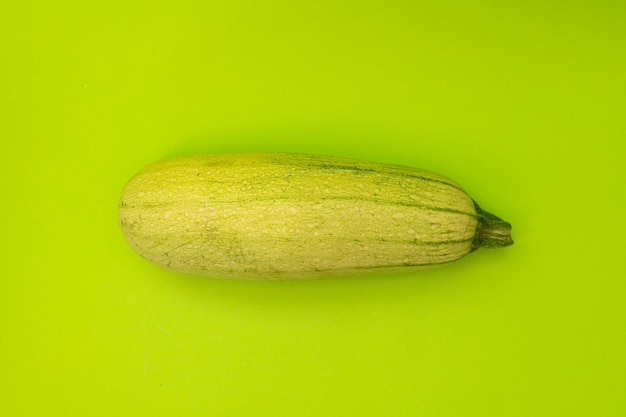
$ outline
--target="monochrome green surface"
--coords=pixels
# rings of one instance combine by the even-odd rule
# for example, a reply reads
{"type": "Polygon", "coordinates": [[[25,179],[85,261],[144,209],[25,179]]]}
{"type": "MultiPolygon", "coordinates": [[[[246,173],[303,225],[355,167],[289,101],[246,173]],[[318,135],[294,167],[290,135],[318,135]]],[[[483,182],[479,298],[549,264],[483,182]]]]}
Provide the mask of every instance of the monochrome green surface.
{"type": "Polygon", "coordinates": [[[196,1],[0,2],[0,416],[622,416],[626,414],[624,235],[626,99],[626,4],[619,1],[527,2],[516,5],[493,1],[392,2],[196,1]],[[142,168],[165,157],[230,152],[291,152],[328,155],[421,168],[444,174],[462,186],[483,208],[512,223],[513,246],[497,250],[481,249],[456,262],[434,270],[307,281],[238,281],[189,276],[161,269],[134,253],[118,227],[118,203],[124,185],[142,168]]]}

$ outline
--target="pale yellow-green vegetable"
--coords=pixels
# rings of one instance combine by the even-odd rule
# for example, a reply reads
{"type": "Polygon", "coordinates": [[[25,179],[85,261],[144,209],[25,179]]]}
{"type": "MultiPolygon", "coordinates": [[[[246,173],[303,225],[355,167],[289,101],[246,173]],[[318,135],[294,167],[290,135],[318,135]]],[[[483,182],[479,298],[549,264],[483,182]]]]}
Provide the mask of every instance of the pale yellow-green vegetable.
{"type": "Polygon", "coordinates": [[[422,269],[452,262],[480,247],[500,247],[512,244],[509,224],[479,208],[457,183],[439,174],[414,168],[326,156],[278,153],[234,154],[190,156],[164,160],[148,166],[131,179],[123,191],[119,206],[121,229],[132,248],[145,258],[168,269],[191,274],[227,278],[254,279],[303,279],[422,269]]]}

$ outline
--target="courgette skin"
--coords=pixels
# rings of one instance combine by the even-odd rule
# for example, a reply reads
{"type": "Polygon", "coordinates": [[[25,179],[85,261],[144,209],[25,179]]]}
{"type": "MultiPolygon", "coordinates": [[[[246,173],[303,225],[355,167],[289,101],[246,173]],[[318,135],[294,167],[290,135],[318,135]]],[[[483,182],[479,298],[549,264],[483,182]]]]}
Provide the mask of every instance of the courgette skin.
{"type": "Polygon", "coordinates": [[[251,279],[310,279],[335,276],[415,270],[439,266],[452,262],[481,247],[500,247],[512,244],[510,224],[482,210],[457,183],[439,174],[415,168],[327,156],[283,153],[244,153],[190,156],[166,159],[147,166],[129,181],[123,190],[119,205],[120,226],[127,241],[135,251],[153,263],[178,272],[224,278],[251,279]]]}

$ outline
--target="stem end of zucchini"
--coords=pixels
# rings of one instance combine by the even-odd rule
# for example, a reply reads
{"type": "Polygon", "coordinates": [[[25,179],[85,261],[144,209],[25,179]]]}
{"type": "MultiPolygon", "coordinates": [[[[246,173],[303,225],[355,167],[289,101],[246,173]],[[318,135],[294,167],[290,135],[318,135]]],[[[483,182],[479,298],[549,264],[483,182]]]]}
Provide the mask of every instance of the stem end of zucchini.
{"type": "Polygon", "coordinates": [[[478,217],[478,222],[475,239],[473,243],[472,250],[476,250],[483,247],[486,248],[497,248],[509,246],[514,243],[511,236],[511,224],[490,213],[483,210],[474,202],[478,217]]]}

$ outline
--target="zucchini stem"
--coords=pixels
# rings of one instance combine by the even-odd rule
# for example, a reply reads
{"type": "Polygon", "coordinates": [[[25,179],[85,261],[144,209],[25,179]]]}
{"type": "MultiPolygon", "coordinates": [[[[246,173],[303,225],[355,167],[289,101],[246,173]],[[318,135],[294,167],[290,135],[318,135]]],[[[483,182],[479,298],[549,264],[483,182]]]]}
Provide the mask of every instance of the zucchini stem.
{"type": "Polygon", "coordinates": [[[482,247],[489,248],[498,248],[512,245],[514,243],[511,236],[511,224],[490,213],[483,210],[474,202],[478,217],[478,223],[472,249],[472,251],[476,250],[482,247]]]}

